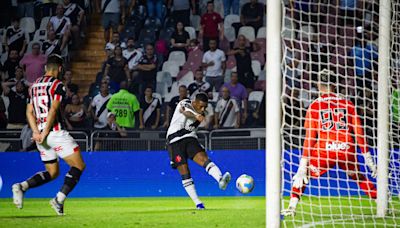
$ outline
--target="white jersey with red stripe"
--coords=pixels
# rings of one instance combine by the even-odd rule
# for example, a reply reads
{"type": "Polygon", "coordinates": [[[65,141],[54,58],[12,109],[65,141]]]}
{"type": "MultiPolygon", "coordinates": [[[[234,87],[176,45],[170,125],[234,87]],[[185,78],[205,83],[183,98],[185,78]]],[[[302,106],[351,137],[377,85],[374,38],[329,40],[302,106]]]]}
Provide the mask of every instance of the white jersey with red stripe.
{"type": "MultiPolygon", "coordinates": [[[[36,118],[39,131],[44,130],[47,124],[47,120],[49,111],[54,100],[61,102],[65,94],[65,89],[62,81],[56,78],[49,76],[44,76],[39,78],[35,81],[31,87],[29,92],[30,102],[33,106],[34,111],[36,118]]],[[[53,125],[53,131],[59,131],[64,129],[62,122],[62,116],[60,110],[58,110],[53,125]]]]}

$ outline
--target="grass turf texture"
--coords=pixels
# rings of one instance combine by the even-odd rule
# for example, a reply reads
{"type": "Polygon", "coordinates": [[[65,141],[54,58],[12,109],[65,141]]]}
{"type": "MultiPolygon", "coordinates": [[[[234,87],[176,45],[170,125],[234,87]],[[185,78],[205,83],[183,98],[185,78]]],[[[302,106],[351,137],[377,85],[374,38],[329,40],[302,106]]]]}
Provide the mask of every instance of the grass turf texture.
{"type": "Polygon", "coordinates": [[[23,210],[16,209],[12,203],[12,199],[0,199],[0,227],[111,227],[212,227],[265,227],[265,199],[262,197],[201,197],[207,209],[202,211],[194,210],[195,206],[189,198],[185,197],[174,198],[174,196],[169,198],[71,198],[66,200],[64,211],[66,215],[62,217],[56,216],[49,204],[49,199],[25,199],[23,210]]]}

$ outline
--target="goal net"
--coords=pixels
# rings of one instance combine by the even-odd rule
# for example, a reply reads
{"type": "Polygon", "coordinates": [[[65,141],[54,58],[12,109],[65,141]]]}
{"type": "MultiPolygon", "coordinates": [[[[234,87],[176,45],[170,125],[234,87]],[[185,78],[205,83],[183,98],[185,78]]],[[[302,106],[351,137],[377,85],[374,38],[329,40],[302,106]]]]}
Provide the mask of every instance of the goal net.
{"type": "MultiPolygon", "coordinates": [[[[302,153],[305,136],[305,128],[306,112],[310,105],[319,95],[317,86],[319,78],[317,73],[326,68],[337,75],[336,92],[354,103],[356,111],[362,123],[369,150],[376,164],[377,160],[377,142],[378,70],[379,1],[351,1],[347,0],[296,1],[282,0],[282,67],[283,85],[281,98],[283,111],[282,126],[282,198],[281,209],[288,207],[292,190],[293,177],[297,172],[302,153]]],[[[365,193],[374,191],[360,186],[362,175],[376,186],[376,179],[371,176],[371,171],[364,160],[359,147],[357,147],[357,161],[345,161],[345,166],[358,165],[357,178],[351,175],[353,170],[346,171],[338,163],[334,163],[326,173],[317,178],[310,178],[309,183],[306,187],[296,208],[296,216],[281,218],[284,227],[302,227],[327,226],[331,227],[376,226],[400,227],[400,151],[400,47],[400,0],[391,0],[392,6],[391,24],[386,25],[391,27],[391,53],[386,53],[391,60],[390,75],[390,91],[387,95],[390,102],[389,142],[389,182],[388,191],[389,197],[388,212],[385,218],[376,218],[377,202],[365,193]]],[[[336,113],[330,113],[323,119],[329,124],[347,124],[347,118],[342,118],[336,113]]],[[[325,152],[334,153],[348,146],[332,143],[325,146],[325,152]]]]}

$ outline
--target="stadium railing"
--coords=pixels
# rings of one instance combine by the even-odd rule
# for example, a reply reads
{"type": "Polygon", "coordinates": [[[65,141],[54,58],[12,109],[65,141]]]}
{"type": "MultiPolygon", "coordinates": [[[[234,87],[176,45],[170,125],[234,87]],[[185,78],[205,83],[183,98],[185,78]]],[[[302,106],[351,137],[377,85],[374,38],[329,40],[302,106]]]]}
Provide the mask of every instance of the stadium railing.
{"type": "Polygon", "coordinates": [[[265,138],[266,140],[265,128],[244,128],[242,129],[220,129],[211,131],[209,135],[209,150],[236,150],[240,149],[247,150],[258,150],[265,149],[265,138]]]}

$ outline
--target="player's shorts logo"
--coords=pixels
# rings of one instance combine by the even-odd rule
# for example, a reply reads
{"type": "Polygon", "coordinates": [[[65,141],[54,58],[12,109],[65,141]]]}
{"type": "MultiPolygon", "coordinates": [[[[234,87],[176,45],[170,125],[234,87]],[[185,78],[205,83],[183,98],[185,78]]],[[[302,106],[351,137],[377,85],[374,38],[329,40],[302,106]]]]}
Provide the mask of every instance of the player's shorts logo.
{"type": "Polygon", "coordinates": [[[180,155],[177,155],[175,158],[175,162],[179,163],[180,161],[181,163],[182,159],[180,155]]]}
{"type": "Polygon", "coordinates": [[[59,152],[63,150],[62,146],[56,146],[58,147],[54,147],[54,151],[57,152],[59,152]]]}
{"type": "Polygon", "coordinates": [[[326,146],[326,150],[331,151],[335,151],[346,150],[350,148],[351,147],[347,144],[349,143],[343,143],[333,142],[331,143],[327,143],[326,146]]]}

